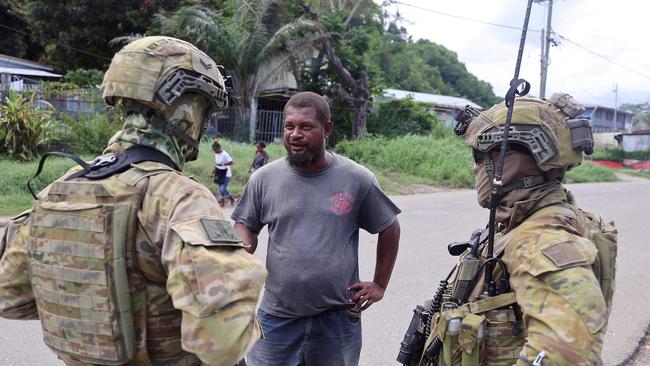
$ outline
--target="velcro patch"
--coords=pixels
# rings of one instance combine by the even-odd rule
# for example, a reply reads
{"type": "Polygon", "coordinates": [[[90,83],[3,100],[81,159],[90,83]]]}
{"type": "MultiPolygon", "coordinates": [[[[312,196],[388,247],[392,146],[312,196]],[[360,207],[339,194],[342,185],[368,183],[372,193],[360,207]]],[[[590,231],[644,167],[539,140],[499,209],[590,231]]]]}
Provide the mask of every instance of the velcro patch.
{"type": "Polygon", "coordinates": [[[583,254],[575,247],[575,245],[568,241],[563,241],[546,248],[542,250],[542,253],[559,268],[563,268],[573,264],[582,263],[587,261],[583,254]]]}
{"type": "Polygon", "coordinates": [[[224,220],[213,219],[207,218],[201,218],[200,221],[209,239],[214,242],[219,242],[240,243],[241,241],[236,234],[232,226],[228,221],[224,220]]]}

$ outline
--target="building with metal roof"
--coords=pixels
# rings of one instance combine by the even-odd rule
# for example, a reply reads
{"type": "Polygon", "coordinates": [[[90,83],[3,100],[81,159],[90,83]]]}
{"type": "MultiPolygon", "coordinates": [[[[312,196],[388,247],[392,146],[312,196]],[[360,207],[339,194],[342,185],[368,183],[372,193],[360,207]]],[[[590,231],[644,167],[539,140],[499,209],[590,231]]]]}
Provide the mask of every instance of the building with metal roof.
{"type": "Polygon", "coordinates": [[[592,120],[591,121],[593,133],[614,132],[626,131],[630,125],[631,127],[633,113],[605,106],[586,104],[582,117],[592,120]]]}
{"type": "Polygon", "coordinates": [[[62,75],[55,73],[54,68],[48,65],[11,56],[0,54],[0,84],[3,90],[9,89],[16,90],[22,90],[32,85],[38,84],[41,80],[57,80],[62,78],[62,75]]]}

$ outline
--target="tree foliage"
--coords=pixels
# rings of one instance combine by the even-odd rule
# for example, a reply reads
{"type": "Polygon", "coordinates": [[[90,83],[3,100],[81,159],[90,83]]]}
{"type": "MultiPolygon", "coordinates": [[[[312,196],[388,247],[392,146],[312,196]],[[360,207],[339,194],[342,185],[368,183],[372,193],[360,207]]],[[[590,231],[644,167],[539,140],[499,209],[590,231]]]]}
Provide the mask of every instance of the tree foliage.
{"type": "Polygon", "coordinates": [[[257,99],[264,85],[275,78],[291,70],[292,65],[312,51],[315,43],[321,36],[315,33],[313,23],[305,19],[284,20],[283,7],[279,0],[252,0],[226,9],[232,15],[227,17],[222,13],[198,6],[183,7],[172,16],[158,15],[164,33],[183,38],[193,43],[225,67],[229,75],[233,77],[236,90],[234,94],[235,101],[241,108],[241,120],[250,121],[251,128],[255,126],[257,99]]]}
{"type": "Polygon", "coordinates": [[[650,103],[645,103],[635,104],[631,104],[627,103],[620,106],[620,109],[628,111],[634,113],[632,120],[632,126],[633,130],[641,130],[650,129],[650,103]]]}
{"type": "Polygon", "coordinates": [[[400,100],[392,100],[379,104],[378,108],[369,116],[367,128],[369,133],[381,135],[389,138],[408,134],[421,135],[429,134],[439,122],[434,112],[429,112],[428,108],[434,107],[429,104],[416,102],[412,99],[407,98],[400,100]]]}
{"type": "Polygon", "coordinates": [[[471,100],[484,107],[488,107],[498,102],[490,84],[477,78],[466,70],[466,66],[459,61],[456,54],[442,46],[427,40],[420,40],[413,42],[404,28],[398,26],[394,23],[389,23],[381,43],[374,51],[378,54],[372,59],[376,60],[383,76],[383,85],[392,88],[429,93],[463,97],[471,100]]]}
{"type": "Polygon", "coordinates": [[[173,10],[179,6],[182,0],[135,0],[101,1],[75,0],[59,1],[26,0],[25,7],[31,28],[32,40],[43,49],[42,60],[46,60],[61,70],[73,68],[85,68],[106,69],[116,49],[108,44],[114,38],[130,34],[144,34],[151,24],[154,14],[161,10],[173,10]]]}
{"type": "Polygon", "coordinates": [[[66,83],[70,83],[82,88],[87,87],[94,87],[102,84],[104,72],[100,70],[94,69],[75,69],[66,72],[62,80],[66,83]]]}

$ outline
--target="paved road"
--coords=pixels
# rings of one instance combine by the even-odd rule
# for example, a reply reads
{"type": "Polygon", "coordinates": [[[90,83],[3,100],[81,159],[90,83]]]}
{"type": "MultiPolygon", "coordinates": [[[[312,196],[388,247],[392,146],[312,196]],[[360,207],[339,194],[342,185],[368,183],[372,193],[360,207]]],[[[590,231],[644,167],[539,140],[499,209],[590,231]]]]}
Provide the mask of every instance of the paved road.
{"type": "MultiPolygon", "coordinates": [[[[466,238],[474,228],[482,225],[487,219],[487,211],[477,208],[474,192],[467,189],[429,194],[392,197],[404,212],[399,216],[402,227],[402,245],[391,283],[384,300],[374,305],[364,313],[363,328],[364,332],[361,365],[396,365],[395,359],[402,337],[415,305],[431,297],[439,281],[456,261],[446,253],[446,243],[466,238]]],[[[650,214],[650,181],[633,181],[635,182],[586,184],[569,186],[584,209],[605,214],[606,218],[615,221],[620,232],[620,242],[617,283],[614,308],[610,320],[604,355],[606,365],[617,365],[633,352],[643,336],[650,319],[650,272],[646,267],[650,262],[650,214]]],[[[59,365],[54,357],[40,341],[40,331],[36,322],[21,322],[0,320],[0,365],[59,365]]],[[[371,279],[375,260],[374,248],[375,238],[362,232],[360,242],[360,271],[363,279],[371,279]]],[[[257,254],[262,259],[265,255],[265,245],[261,244],[257,254]]]]}

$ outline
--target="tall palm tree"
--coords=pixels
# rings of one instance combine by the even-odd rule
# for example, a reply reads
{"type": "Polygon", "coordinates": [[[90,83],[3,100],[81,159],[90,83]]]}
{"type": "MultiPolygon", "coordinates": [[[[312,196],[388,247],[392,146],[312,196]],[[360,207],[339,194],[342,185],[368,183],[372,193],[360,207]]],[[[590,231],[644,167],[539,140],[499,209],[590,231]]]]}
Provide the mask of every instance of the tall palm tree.
{"type": "Polygon", "coordinates": [[[313,21],[300,19],[281,24],[282,14],[282,5],[280,0],[245,0],[237,2],[232,1],[228,10],[233,15],[227,16],[222,13],[198,6],[183,7],[171,16],[159,15],[163,32],[190,41],[224,66],[233,80],[235,92],[234,96],[240,108],[237,109],[240,121],[249,121],[249,139],[254,140],[257,121],[257,103],[261,89],[266,83],[282,76],[299,60],[309,57],[315,45],[323,36],[315,30],[313,21]]]}

